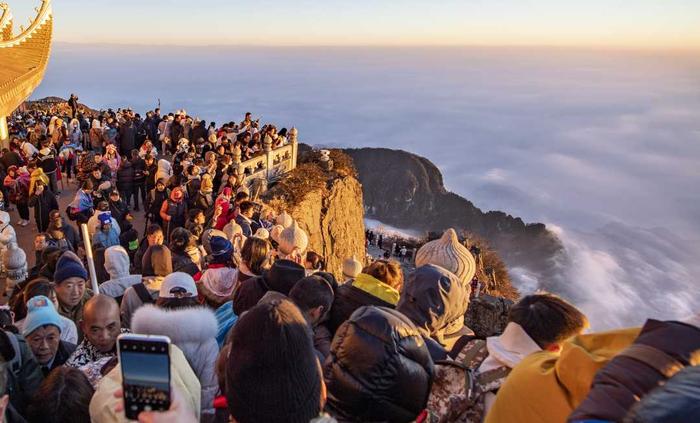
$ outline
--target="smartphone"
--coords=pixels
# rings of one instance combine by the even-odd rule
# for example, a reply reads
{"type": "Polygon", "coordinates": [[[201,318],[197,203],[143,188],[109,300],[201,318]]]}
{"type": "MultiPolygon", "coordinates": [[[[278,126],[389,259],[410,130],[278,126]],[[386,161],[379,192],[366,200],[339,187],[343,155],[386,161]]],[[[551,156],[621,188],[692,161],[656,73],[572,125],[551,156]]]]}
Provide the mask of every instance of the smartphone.
{"type": "Polygon", "coordinates": [[[171,397],[170,388],[170,339],[165,336],[123,334],[118,337],[117,344],[122,377],[125,417],[131,420],[137,420],[138,414],[144,411],[164,411],[169,409],[171,397]]]}

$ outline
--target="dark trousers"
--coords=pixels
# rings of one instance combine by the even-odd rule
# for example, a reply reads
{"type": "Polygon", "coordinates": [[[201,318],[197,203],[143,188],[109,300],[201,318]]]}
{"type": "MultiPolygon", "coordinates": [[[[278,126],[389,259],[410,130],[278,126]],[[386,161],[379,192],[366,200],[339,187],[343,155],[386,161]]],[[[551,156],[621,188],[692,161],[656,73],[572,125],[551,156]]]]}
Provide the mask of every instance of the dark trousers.
{"type": "MultiPolygon", "coordinates": [[[[140,193],[141,201],[145,210],[146,206],[146,192],[145,183],[134,183],[133,189],[134,205],[135,209],[139,209],[139,191],[140,193]]],[[[129,201],[126,202],[129,204],[129,201]]]]}
{"type": "Polygon", "coordinates": [[[118,190],[119,190],[121,196],[124,200],[129,208],[130,208],[131,204],[131,199],[133,191],[133,186],[129,185],[130,186],[120,186],[118,190]]]}
{"type": "Polygon", "coordinates": [[[25,220],[29,220],[30,216],[30,212],[28,204],[26,201],[21,201],[16,204],[17,206],[18,213],[21,219],[25,220]]]}
{"type": "Polygon", "coordinates": [[[57,180],[56,171],[55,171],[51,173],[46,173],[49,178],[50,188],[53,194],[54,193],[58,193],[59,191],[58,192],[57,180]]]}
{"type": "Polygon", "coordinates": [[[65,159],[63,165],[62,170],[68,179],[72,178],[71,177],[73,166],[73,158],[68,158],[70,159],[65,159]]]}

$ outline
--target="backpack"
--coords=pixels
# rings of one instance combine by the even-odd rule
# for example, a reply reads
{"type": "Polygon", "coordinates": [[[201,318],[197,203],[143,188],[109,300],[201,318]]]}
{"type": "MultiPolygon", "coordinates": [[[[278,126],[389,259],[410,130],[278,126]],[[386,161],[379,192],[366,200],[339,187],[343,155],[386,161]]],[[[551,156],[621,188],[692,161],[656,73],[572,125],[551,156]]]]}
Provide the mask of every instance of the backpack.
{"type": "Polygon", "coordinates": [[[143,282],[135,284],[132,286],[136,294],[143,304],[151,304],[156,303],[146,287],[143,282]]]}
{"type": "Polygon", "coordinates": [[[486,340],[477,338],[465,338],[464,342],[452,351],[459,350],[454,360],[436,361],[435,376],[427,406],[428,414],[427,422],[432,423],[461,422],[459,423],[481,423],[485,416],[485,397],[488,392],[496,393],[512,369],[505,366],[500,367],[481,373],[476,372],[488,355],[486,340]]]}

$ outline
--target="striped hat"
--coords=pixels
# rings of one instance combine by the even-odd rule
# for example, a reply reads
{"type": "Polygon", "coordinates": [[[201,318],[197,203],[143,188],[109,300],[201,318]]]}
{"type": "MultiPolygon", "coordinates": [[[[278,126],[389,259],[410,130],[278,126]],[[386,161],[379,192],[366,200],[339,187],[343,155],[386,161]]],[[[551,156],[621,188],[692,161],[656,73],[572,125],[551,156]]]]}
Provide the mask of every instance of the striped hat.
{"type": "Polygon", "coordinates": [[[433,264],[444,268],[456,275],[462,282],[466,284],[470,283],[476,271],[476,263],[474,258],[470,251],[459,242],[457,235],[454,229],[450,228],[445,232],[441,238],[427,243],[420,248],[416,254],[415,263],[416,267],[420,267],[427,264],[433,264]]]}

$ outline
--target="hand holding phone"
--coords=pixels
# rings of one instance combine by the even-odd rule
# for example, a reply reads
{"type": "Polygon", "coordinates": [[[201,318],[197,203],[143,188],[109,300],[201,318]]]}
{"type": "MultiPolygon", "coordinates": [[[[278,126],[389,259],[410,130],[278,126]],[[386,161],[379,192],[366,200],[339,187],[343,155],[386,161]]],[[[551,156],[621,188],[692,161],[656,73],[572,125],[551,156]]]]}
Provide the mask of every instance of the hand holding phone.
{"type": "Polygon", "coordinates": [[[134,421],[142,411],[164,411],[169,409],[171,404],[170,379],[170,338],[163,336],[159,336],[128,334],[123,334],[118,337],[119,362],[121,367],[125,417],[134,421]]]}

